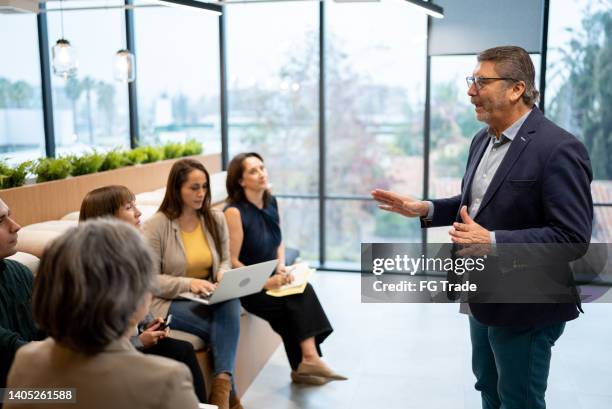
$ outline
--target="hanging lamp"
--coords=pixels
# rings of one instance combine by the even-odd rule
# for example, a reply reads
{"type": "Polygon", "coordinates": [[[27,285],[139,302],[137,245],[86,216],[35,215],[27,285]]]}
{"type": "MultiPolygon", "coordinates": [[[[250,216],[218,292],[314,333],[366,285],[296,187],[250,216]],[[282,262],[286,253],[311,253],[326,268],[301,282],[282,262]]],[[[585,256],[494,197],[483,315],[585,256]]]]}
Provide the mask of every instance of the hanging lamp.
{"type": "Polygon", "coordinates": [[[71,45],[70,43],[64,36],[63,7],[62,0],[60,0],[61,35],[61,37],[52,48],[52,65],[54,74],[65,79],[75,76],[77,72],[77,61],[75,49],[71,45]]]}
{"type": "Polygon", "coordinates": [[[114,76],[116,80],[122,82],[126,83],[133,82],[136,76],[135,63],[135,58],[133,53],[126,49],[121,49],[115,54],[114,63],[114,76]]]}

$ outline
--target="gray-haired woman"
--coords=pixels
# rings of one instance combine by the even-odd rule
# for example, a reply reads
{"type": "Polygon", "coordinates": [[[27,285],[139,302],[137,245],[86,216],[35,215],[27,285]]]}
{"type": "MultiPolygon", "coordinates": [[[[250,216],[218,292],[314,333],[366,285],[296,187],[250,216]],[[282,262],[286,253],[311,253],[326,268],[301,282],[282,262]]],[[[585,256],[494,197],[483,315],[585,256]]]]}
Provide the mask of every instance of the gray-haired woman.
{"type": "MultiPolygon", "coordinates": [[[[96,220],[83,223],[63,234],[45,250],[34,285],[33,298],[33,314],[40,328],[51,336],[44,341],[31,343],[19,349],[9,375],[7,388],[70,388],[75,402],[71,407],[92,409],[103,408],[198,408],[198,403],[187,367],[170,359],[154,356],[146,356],[136,351],[129,341],[130,330],[147,314],[151,300],[150,288],[156,272],[151,252],[138,232],[126,223],[113,220],[96,220]]],[[[5,401],[5,408],[13,407],[12,401],[5,401]]]]}

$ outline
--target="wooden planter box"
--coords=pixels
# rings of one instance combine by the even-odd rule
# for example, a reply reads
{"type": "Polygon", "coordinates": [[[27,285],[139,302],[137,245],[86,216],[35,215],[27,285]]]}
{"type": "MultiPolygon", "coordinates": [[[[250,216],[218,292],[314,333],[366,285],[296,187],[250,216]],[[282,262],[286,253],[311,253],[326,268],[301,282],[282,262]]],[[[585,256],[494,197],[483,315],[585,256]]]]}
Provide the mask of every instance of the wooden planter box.
{"type": "MultiPolygon", "coordinates": [[[[165,186],[170,169],[173,164],[178,158],[152,163],[120,168],[113,170],[59,180],[28,185],[10,189],[0,190],[0,198],[10,207],[13,219],[23,226],[49,220],[56,220],[73,211],[79,210],[82,200],[86,193],[96,188],[113,184],[125,185],[136,194],[157,189],[165,186]]],[[[209,172],[213,173],[221,171],[221,158],[219,153],[215,154],[191,156],[201,161],[209,172]]]]}

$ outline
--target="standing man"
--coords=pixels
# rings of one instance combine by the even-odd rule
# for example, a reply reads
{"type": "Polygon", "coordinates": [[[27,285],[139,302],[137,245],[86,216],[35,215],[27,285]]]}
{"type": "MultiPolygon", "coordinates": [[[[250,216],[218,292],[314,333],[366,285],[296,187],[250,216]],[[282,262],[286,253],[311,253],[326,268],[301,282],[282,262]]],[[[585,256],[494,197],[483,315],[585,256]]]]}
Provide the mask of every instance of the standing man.
{"type": "Polygon", "coordinates": [[[37,331],[32,317],[31,302],[33,279],[32,272],[25,266],[15,261],[5,259],[16,253],[17,238],[20,227],[11,217],[10,208],[0,199],[0,388],[5,388],[7,375],[18,348],[37,338],[37,331]]]}
{"type": "MultiPolygon", "coordinates": [[[[592,174],[589,156],[583,144],[570,134],[547,119],[535,105],[539,96],[534,84],[535,70],[528,53],[520,47],[504,46],[481,51],[473,75],[467,78],[468,92],[478,120],[488,125],[473,138],[460,194],[453,197],[429,201],[421,201],[384,190],[375,190],[372,194],[381,209],[398,213],[408,217],[420,217],[422,227],[453,225],[449,232],[453,243],[482,245],[536,243],[577,244],[583,255],[591,236],[593,209],[590,187],[592,174]]],[[[481,392],[483,409],[503,409],[545,408],[545,394],[551,358],[551,348],[563,332],[566,322],[578,317],[578,303],[526,304],[471,304],[470,329],[472,345],[472,365],[476,380],[475,388],[481,392]]]]}

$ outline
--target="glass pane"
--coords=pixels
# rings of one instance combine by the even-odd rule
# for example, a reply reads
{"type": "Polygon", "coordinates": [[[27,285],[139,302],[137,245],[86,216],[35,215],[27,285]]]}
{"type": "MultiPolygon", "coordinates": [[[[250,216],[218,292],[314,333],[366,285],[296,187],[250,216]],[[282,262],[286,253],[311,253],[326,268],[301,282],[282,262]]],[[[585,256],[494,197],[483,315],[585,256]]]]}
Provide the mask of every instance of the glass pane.
{"type": "Polygon", "coordinates": [[[593,198],[596,203],[611,203],[612,189],[612,160],[612,121],[612,83],[609,77],[610,57],[610,43],[612,39],[612,33],[609,22],[612,17],[612,2],[588,2],[565,0],[552,0],[550,6],[550,12],[548,45],[546,105],[547,115],[558,124],[572,133],[584,142],[590,154],[595,181],[592,185],[593,198]]]}
{"type": "Polygon", "coordinates": [[[607,204],[612,204],[612,180],[594,180],[591,184],[591,189],[594,203],[607,204]]]}
{"type": "MultiPolygon", "coordinates": [[[[432,57],[431,62],[431,96],[430,151],[430,198],[440,198],[453,196],[460,193],[461,180],[465,171],[470,143],[475,133],[485,125],[477,121],[474,113],[474,109],[467,94],[467,89],[465,77],[473,72],[476,62],[475,56],[448,56],[446,57],[432,57]]],[[[427,239],[432,242],[431,238],[427,239]]]]}
{"type": "Polygon", "coordinates": [[[0,41],[0,53],[1,57],[0,72],[0,159],[5,159],[12,164],[16,164],[45,155],[40,72],[36,19],[36,15],[10,15],[0,14],[0,38],[8,40],[0,41]]]}
{"type": "Polygon", "coordinates": [[[592,242],[601,243],[612,243],[612,207],[608,206],[596,206],[594,209],[593,232],[592,233],[592,242]]]}
{"type": "MultiPolygon", "coordinates": [[[[416,196],[422,195],[423,171],[423,111],[425,90],[426,16],[422,13],[415,13],[414,8],[400,2],[352,3],[326,2],[328,21],[326,76],[327,97],[326,106],[327,136],[327,190],[330,195],[351,195],[368,196],[375,186],[399,191],[416,196]]],[[[358,247],[350,257],[359,255],[358,247]]],[[[339,227],[331,224],[330,229],[335,230],[339,227]]]]}
{"type": "Polygon", "coordinates": [[[289,2],[268,4],[236,4],[228,7],[227,24],[229,115],[229,158],[241,152],[256,151],[263,155],[270,174],[270,179],[276,194],[317,194],[318,187],[318,2],[289,2]]]}
{"type": "Polygon", "coordinates": [[[188,139],[197,139],[203,143],[205,153],[221,152],[220,125],[220,101],[218,15],[210,12],[185,8],[155,7],[135,9],[136,46],[137,54],[138,107],[141,139],[143,144],[162,144],[170,141],[183,142],[188,139]]]}
{"type": "Polygon", "coordinates": [[[286,247],[291,247],[299,250],[301,259],[308,261],[318,263],[319,255],[319,215],[318,208],[319,204],[317,199],[300,199],[278,198],[278,202],[280,213],[282,228],[283,240],[286,247]]]}
{"type": "MultiPolygon", "coordinates": [[[[127,85],[114,79],[113,64],[116,51],[125,47],[124,12],[118,9],[103,10],[67,11],[63,13],[63,30],[61,24],[61,13],[57,11],[47,12],[50,49],[54,46],[57,40],[63,37],[68,40],[76,52],[78,64],[77,76],[68,80],[52,74],[52,79],[55,138],[57,154],[77,153],[92,148],[107,150],[116,147],[129,147],[129,133],[127,85]]],[[[117,0],[105,2],[109,6],[124,4],[117,0]]],[[[70,6],[94,6],[89,2],[79,3],[70,6]]]]}
{"type": "Polygon", "coordinates": [[[383,242],[399,243],[403,242],[416,243],[421,242],[421,230],[419,220],[406,218],[399,215],[383,211],[378,208],[375,202],[368,200],[326,200],[326,260],[334,266],[360,269],[360,243],[365,242],[385,243],[383,242]]]}

